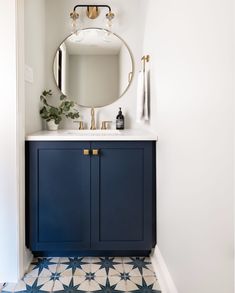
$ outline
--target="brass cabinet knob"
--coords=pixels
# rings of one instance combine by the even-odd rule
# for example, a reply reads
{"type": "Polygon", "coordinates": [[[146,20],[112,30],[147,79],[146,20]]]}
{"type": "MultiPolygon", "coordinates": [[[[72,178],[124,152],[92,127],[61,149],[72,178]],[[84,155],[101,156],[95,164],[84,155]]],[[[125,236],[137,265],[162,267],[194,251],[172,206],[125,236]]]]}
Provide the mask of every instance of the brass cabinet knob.
{"type": "Polygon", "coordinates": [[[83,155],[86,156],[90,155],[90,150],[88,149],[84,149],[83,151],[83,155]]]}
{"type": "Polygon", "coordinates": [[[92,155],[97,156],[99,155],[99,149],[93,149],[92,151],[92,155]]]}

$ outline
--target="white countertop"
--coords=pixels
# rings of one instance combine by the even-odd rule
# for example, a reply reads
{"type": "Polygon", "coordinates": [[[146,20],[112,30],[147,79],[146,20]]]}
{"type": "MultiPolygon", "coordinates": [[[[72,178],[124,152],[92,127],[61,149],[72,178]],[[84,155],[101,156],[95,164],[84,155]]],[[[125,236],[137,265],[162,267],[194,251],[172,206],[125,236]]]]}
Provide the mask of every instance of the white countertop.
{"type": "Polygon", "coordinates": [[[156,133],[146,130],[128,129],[126,130],[119,130],[121,131],[113,130],[69,130],[47,131],[40,131],[26,136],[26,141],[157,141],[158,139],[156,133]]]}

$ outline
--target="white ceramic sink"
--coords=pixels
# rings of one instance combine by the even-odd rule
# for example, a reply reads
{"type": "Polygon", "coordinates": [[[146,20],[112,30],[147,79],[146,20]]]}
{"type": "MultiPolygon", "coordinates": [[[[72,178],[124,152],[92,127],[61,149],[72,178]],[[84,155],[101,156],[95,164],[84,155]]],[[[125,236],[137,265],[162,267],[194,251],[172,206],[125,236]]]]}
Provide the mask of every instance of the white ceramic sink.
{"type": "Polygon", "coordinates": [[[101,136],[112,135],[117,135],[121,134],[121,131],[112,129],[104,130],[100,130],[101,129],[97,130],[67,130],[63,133],[69,135],[84,135],[88,136],[91,135],[98,136],[96,135],[101,136]]]}

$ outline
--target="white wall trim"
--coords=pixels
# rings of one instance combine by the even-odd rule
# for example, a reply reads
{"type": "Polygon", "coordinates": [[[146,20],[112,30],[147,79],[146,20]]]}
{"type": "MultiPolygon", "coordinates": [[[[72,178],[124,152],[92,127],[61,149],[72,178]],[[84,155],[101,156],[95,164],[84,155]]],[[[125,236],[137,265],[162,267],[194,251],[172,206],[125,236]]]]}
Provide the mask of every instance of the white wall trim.
{"type": "Polygon", "coordinates": [[[162,293],[178,293],[178,291],[175,285],[167,267],[162,255],[158,247],[159,246],[156,246],[152,255],[150,256],[153,267],[155,272],[158,279],[158,281],[162,291],[162,293]]]}
{"type": "Polygon", "coordinates": [[[19,211],[18,219],[19,217],[18,226],[19,239],[18,250],[18,279],[21,279],[27,271],[33,258],[33,256],[30,251],[26,248],[25,241],[25,142],[24,144],[25,138],[25,80],[24,76],[25,74],[24,69],[25,59],[24,55],[25,51],[24,44],[24,1],[20,0],[16,0],[16,51],[17,59],[16,57],[17,77],[17,159],[18,181],[18,213],[19,211]]]}

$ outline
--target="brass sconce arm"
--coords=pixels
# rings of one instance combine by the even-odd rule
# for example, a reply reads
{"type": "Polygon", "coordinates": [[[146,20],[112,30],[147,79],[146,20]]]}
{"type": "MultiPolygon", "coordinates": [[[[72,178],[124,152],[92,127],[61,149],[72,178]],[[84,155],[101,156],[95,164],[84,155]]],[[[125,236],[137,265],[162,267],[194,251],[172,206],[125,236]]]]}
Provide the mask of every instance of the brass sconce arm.
{"type": "Polygon", "coordinates": [[[74,6],[73,12],[74,11],[76,11],[76,9],[81,7],[82,8],[86,7],[87,8],[91,7],[102,8],[108,8],[110,13],[111,11],[111,7],[108,5],[95,5],[97,4],[89,5],[81,5],[83,4],[79,5],[81,4],[74,6]]]}
{"type": "Polygon", "coordinates": [[[86,14],[89,19],[95,19],[99,16],[100,12],[100,8],[104,8],[108,9],[108,13],[106,14],[107,24],[106,24],[109,30],[111,30],[112,24],[113,18],[114,20],[115,15],[112,11],[110,6],[108,5],[100,5],[96,4],[92,5],[83,4],[79,4],[75,6],[74,6],[73,10],[70,14],[70,18],[72,19],[72,24],[73,32],[75,33],[78,29],[78,24],[79,14],[76,10],[78,9],[76,8],[85,8],[87,9],[86,14]]]}
{"type": "Polygon", "coordinates": [[[99,8],[106,8],[110,11],[106,14],[107,19],[111,19],[111,21],[114,17],[114,14],[113,14],[110,6],[108,5],[97,5],[99,4],[89,5],[80,4],[75,6],[74,5],[73,12],[71,14],[71,18],[74,15],[78,15],[78,13],[76,11],[77,8],[87,8],[87,13],[86,13],[88,18],[92,19],[96,19],[99,15],[100,11],[99,8]]]}

